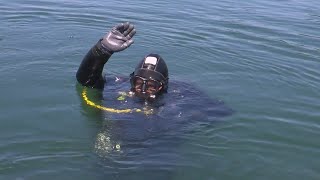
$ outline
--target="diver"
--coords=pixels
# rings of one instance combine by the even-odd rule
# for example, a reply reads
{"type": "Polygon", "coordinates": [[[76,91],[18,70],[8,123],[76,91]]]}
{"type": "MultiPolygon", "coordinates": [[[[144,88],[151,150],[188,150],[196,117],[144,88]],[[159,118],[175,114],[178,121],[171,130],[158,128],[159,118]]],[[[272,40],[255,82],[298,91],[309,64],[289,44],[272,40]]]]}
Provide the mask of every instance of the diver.
{"type": "MultiPolygon", "coordinates": [[[[136,29],[132,23],[126,22],[115,26],[98,41],[87,53],[83,59],[81,64],[77,72],[76,77],[79,83],[84,86],[105,91],[108,93],[105,97],[109,102],[113,101],[113,105],[117,104],[114,99],[122,100],[127,99],[126,97],[134,97],[130,99],[139,99],[134,102],[143,102],[146,104],[151,104],[155,107],[159,108],[167,104],[166,108],[160,108],[161,113],[167,110],[177,113],[180,117],[183,112],[184,108],[192,108],[191,110],[187,110],[189,114],[192,112],[197,115],[203,113],[210,117],[213,111],[214,117],[218,116],[222,116],[231,114],[232,110],[224,106],[222,101],[212,101],[210,98],[188,84],[182,82],[170,84],[174,85],[168,97],[168,89],[169,77],[167,65],[164,60],[160,55],[152,53],[144,57],[138,64],[129,79],[122,78],[119,82],[119,78],[116,77],[114,81],[106,78],[102,74],[104,66],[112,55],[113,53],[122,51],[129,47],[134,42],[133,38],[136,33],[136,29]],[[121,94],[126,96],[121,98],[113,97],[112,92],[120,89],[122,90],[121,94]],[[129,81],[130,87],[125,90],[131,89],[128,93],[123,92],[125,83],[126,85],[129,81]],[[195,104],[197,104],[197,108],[193,108],[195,104]],[[165,97],[161,96],[165,94],[167,95],[165,97]]],[[[128,106],[125,108],[132,108],[138,104],[122,103],[117,106],[128,106]]]]}
{"type": "MultiPolygon", "coordinates": [[[[133,38],[137,31],[132,23],[127,22],[116,25],[97,42],[87,53],[83,59],[76,75],[78,82],[83,86],[83,89],[90,88],[97,89],[102,95],[102,104],[106,107],[113,107],[119,109],[127,108],[130,111],[115,111],[118,112],[133,112],[132,109],[137,108],[143,109],[148,106],[152,113],[112,113],[101,111],[102,119],[107,119],[100,132],[97,137],[96,146],[96,150],[100,153],[101,147],[104,152],[108,149],[113,149],[121,144],[129,148],[130,144],[163,134],[164,133],[172,135],[173,139],[178,142],[181,135],[190,130],[192,131],[199,126],[218,119],[232,114],[233,110],[225,105],[223,101],[219,100],[214,100],[200,90],[185,82],[170,81],[170,89],[169,86],[169,77],[168,68],[164,60],[160,55],[152,53],[147,55],[139,62],[134,71],[128,78],[122,78],[102,75],[103,68],[113,53],[119,52],[124,50],[134,43],[133,38]],[[120,92],[121,98],[118,97],[120,92]],[[125,93],[125,97],[121,96],[125,93]],[[106,144],[110,144],[110,148],[106,144]]],[[[152,146],[147,149],[152,149],[152,146]]],[[[142,155],[147,153],[140,153],[142,155]]]]}

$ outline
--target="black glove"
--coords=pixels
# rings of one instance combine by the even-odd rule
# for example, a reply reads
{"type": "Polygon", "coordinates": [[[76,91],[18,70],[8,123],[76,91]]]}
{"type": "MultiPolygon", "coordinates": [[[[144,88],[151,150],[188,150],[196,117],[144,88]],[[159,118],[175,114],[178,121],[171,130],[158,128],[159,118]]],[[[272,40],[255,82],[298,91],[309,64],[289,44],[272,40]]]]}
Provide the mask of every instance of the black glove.
{"type": "Polygon", "coordinates": [[[110,54],[121,51],[125,49],[131,45],[134,42],[132,38],[136,32],[134,25],[128,22],[124,23],[119,24],[112,28],[112,30],[105,35],[104,35],[102,40],[101,43],[102,47],[110,54]]]}

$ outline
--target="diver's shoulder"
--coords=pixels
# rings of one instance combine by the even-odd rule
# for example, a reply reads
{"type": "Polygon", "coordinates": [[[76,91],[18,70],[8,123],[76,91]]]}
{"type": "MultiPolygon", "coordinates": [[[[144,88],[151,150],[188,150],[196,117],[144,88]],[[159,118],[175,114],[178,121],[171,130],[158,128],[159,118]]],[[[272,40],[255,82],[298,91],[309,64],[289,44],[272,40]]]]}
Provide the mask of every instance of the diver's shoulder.
{"type": "Polygon", "coordinates": [[[201,89],[201,88],[194,83],[186,81],[180,80],[171,80],[169,83],[169,87],[168,92],[172,91],[175,92],[183,92],[188,93],[186,92],[192,93],[205,94],[201,89]]]}
{"type": "Polygon", "coordinates": [[[206,112],[210,114],[214,114],[216,116],[227,116],[232,114],[235,112],[221,97],[217,96],[211,92],[205,91],[207,90],[200,86],[195,83],[189,81],[185,81],[175,80],[170,82],[168,92],[169,96],[172,96],[172,99],[177,99],[173,97],[178,97],[183,100],[183,103],[197,105],[197,107],[201,109],[201,108],[205,109],[206,112]]]}

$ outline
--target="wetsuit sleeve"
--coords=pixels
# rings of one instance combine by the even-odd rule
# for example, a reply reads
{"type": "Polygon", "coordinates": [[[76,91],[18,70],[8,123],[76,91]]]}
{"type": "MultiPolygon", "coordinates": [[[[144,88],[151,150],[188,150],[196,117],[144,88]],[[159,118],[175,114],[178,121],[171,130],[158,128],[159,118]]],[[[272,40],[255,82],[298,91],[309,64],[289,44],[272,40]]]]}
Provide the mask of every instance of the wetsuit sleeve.
{"type": "Polygon", "coordinates": [[[101,46],[101,38],[88,52],[82,61],[77,72],[76,77],[78,82],[84,86],[90,87],[93,88],[103,89],[105,81],[103,77],[102,76],[102,72],[105,64],[109,59],[111,57],[112,53],[109,52],[101,46]]]}

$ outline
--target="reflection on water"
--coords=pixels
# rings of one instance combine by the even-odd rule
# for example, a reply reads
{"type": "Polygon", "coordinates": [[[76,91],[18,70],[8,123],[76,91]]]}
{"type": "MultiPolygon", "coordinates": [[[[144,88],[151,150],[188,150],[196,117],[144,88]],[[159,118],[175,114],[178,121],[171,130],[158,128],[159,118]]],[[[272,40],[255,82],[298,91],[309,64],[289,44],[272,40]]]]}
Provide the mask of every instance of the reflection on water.
{"type": "Polygon", "coordinates": [[[121,146],[119,142],[115,142],[111,141],[111,139],[107,132],[101,132],[97,134],[97,136],[94,147],[95,151],[98,155],[103,157],[107,157],[110,152],[114,151],[121,152],[121,146]]]}

